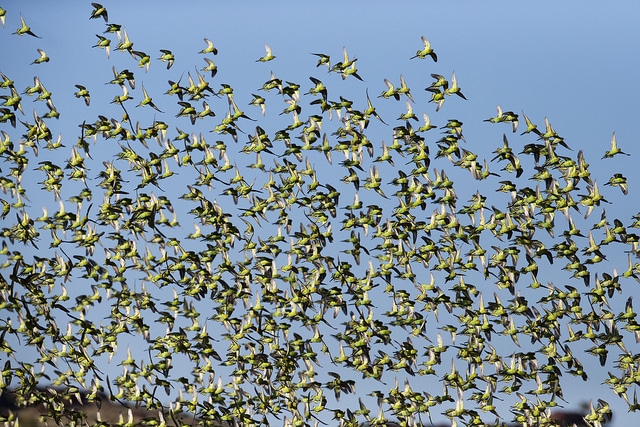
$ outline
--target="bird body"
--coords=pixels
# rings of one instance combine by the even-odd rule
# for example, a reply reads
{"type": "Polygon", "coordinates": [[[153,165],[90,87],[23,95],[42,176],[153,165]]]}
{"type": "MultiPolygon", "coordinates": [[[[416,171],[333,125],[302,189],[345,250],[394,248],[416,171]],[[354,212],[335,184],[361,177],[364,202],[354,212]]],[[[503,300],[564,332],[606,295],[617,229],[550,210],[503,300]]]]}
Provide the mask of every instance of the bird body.
{"type": "Polygon", "coordinates": [[[250,105],[258,106],[261,110],[263,117],[266,113],[266,111],[265,98],[262,97],[258,95],[252,94],[254,98],[252,100],[249,104],[250,105]]]}
{"type": "Polygon", "coordinates": [[[320,93],[325,101],[327,101],[327,89],[322,82],[318,79],[313,77],[309,77],[309,78],[315,86],[308,91],[307,94],[316,94],[320,93]]]}
{"type": "Polygon", "coordinates": [[[378,97],[388,98],[393,97],[397,100],[401,99],[397,89],[394,86],[388,79],[384,79],[384,83],[388,86],[386,91],[382,91],[381,95],[378,97]]]}
{"type": "Polygon", "coordinates": [[[258,62],[267,62],[272,60],[275,59],[275,55],[272,54],[272,51],[269,45],[267,44],[265,44],[265,49],[266,53],[265,56],[262,57],[255,61],[258,62]]]}
{"type": "Polygon", "coordinates": [[[132,50],[131,49],[130,53],[134,58],[138,60],[138,66],[141,68],[145,67],[145,72],[148,72],[150,66],[151,60],[150,56],[146,53],[142,51],[132,50]]]}
{"type": "Polygon", "coordinates": [[[445,89],[445,94],[448,95],[452,95],[454,94],[466,100],[467,99],[462,93],[459,86],[458,87],[457,80],[455,74],[455,72],[452,72],[451,85],[449,88],[445,89]]]}
{"type": "Polygon", "coordinates": [[[615,173],[609,180],[605,185],[618,186],[625,196],[628,194],[628,186],[626,177],[625,177],[620,173],[615,173]]]}
{"type": "Polygon", "coordinates": [[[611,142],[611,146],[610,150],[606,151],[602,159],[608,158],[612,158],[617,155],[620,154],[629,156],[629,155],[618,148],[615,132],[612,133],[611,142]]]}
{"type": "Polygon", "coordinates": [[[114,97],[112,103],[116,103],[121,104],[126,101],[130,99],[133,99],[129,94],[127,87],[123,84],[121,87],[123,91],[123,94],[119,96],[114,97]]]}
{"type": "Polygon", "coordinates": [[[537,125],[533,124],[531,120],[528,118],[524,112],[522,112],[527,128],[521,135],[523,135],[532,132],[538,135],[539,136],[541,136],[541,132],[537,129],[537,125]]]}
{"type": "Polygon", "coordinates": [[[426,90],[432,93],[431,98],[429,102],[433,102],[436,103],[437,107],[436,108],[436,112],[440,110],[440,109],[444,103],[445,99],[445,92],[440,90],[439,88],[427,88],[424,90],[426,90]]]}
{"type": "Polygon", "coordinates": [[[376,118],[381,122],[386,125],[387,123],[379,116],[374,107],[369,97],[368,92],[368,88],[366,91],[367,105],[367,107],[363,112],[366,121],[364,126],[366,129],[368,122],[368,120],[370,116],[374,116],[376,118]]]}
{"type": "Polygon", "coordinates": [[[438,59],[436,54],[433,50],[430,44],[430,43],[426,37],[422,36],[421,39],[423,43],[423,49],[417,51],[416,53],[417,54],[412,57],[409,59],[419,58],[423,59],[429,56],[433,59],[434,62],[437,62],[438,59]]]}
{"type": "Polygon", "coordinates": [[[444,90],[448,89],[449,85],[449,83],[445,78],[443,75],[432,73],[430,76],[436,80],[430,85],[430,88],[443,88],[444,90]]]}
{"type": "Polygon", "coordinates": [[[22,36],[25,34],[27,34],[37,38],[41,38],[32,32],[30,28],[26,23],[22,16],[20,14],[21,26],[21,27],[16,30],[17,31],[12,34],[18,34],[16,35],[22,36]]]}
{"type": "Polygon", "coordinates": [[[348,76],[352,75],[356,78],[361,81],[363,81],[363,80],[357,72],[358,71],[356,67],[355,66],[355,62],[348,67],[341,70],[341,76],[343,80],[347,78],[348,76]]]}
{"type": "Polygon", "coordinates": [[[14,81],[8,78],[4,73],[0,72],[0,77],[2,77],[3,82],[0,82],[0,88],[6,89],[7,88],[12,88],[14,85],[14,81]]]}
{"type": "Polygon", "coordinates": [[[483,120],[489,122],[494,123],[499,123],[503,121],[504,121],[503,112],[501,107],[499,106],[501,105],[497,105],[496,110],[497,108],[497,114],[496,116],[489,119],[488,119],[483,120]]]}
{"type": "Polygon", "coordinates": [[[400,75],[400,88],[396,89],[398,94],[403,94],[413,102],[414,102],[413,98],[410,92],[410,88],[407,86],[405,81],[402,75],[400,75]]]}
{"type": "MultiPolygon", "coordinates": [[[[213,61],[208,58],[204,58],[204,60],[207,64],[208,65],[201,69],[205,72],[210,72],[212,79],[217,73],[217,67],[214,61],[213,61]]],[[[169,69],[169,64],[168,67],[169,69]]]]}
{"type": "Polygon", "coordinates": [[[197,114],[195,109],[190,103],[181,101],[177,103],[181,106],[181,108],[179,112],[176,116],[176,117],[180,117],[184,116],[189,117],[192,124],[192,125],[195,124],[196,118],[197,118],[197,114]]]}
{"type": "Polygon", "coordinates": [[[122,39],[119,43],[116,49],[116,50],[121,51],[125,51],[125,50],[131,53],[134,44],[129,38],[125,27],[122,31],[123,34],[122,39]]]}
{"type": "Polygon", "coordinates": [[[19,110],[24,114],[21,104],[22,98],[14,87],[11,87],[11,96],[5,95],[0,96],[0,99],[4,99],[6,101],[1,105],[8,107],[13,107],[13,111],[19,110]]]}
{"type": "Polygon", "coordinates": [[[321,65],[326,65],[329,72],[331,69],[330,61],[330,57],[331,56],[320,53],[313,53],[311,54],[319,57],[316,67],[323,66],[321,65]]]}
{"type": "Polygon", "coordinates": [[[96,36],[99,39],[97,43],[93,46],[91,47],[97,47],[105,49],[106,54],[109,59],[110,55],[110,46],[111,40],[103,36],[96,34],[96,36]]]}
{"type": "Polygon", "coordinates": [[[123,70],[119,72],[112,66],[112,71],[114,75],[114,79],[109,82],[109,84],[117,84],[121,86],[128,82],[130,89],[135,89],[135,78],[133,72],[127,69],[123,70]]]}
{"type": "Polygon", "coordinates": [[[144,106],[148,105],[154,109],[159,112],[163,112],[153,103],[151,96],[150,98],[149,96],[143,84],[142,83],[143,100],[136,106],[144,106]]]}
{"type": "Polygon", "coordinates": [[[406,113],[402,113],[398,119],[399,120],[407,120],[412,119],[416,121],[418,121],[418,119],[413,110],[410,102],[407,99],[406,106],[407,104],[407,109],[406,113]]]}
{"type": "Polygon", "coordinates": [[[115,33],[117,36],[119,41],[121,41],[121,30],[122,26],[119,24],[107,24],[107,29],[102,33],[104,34],[111,33],[115,33]]]}
{"type": "Polygon", "coordinates": [[[161,55],[158,59],[162,61],[167,63],[167,69],[171,68],[175,60],[173,53],[169,50],[164,49],[160,49],[161,55]]]}
{"type": "Polygon", "coordinates": [[[218,51],[214,46],[213,42],[207,38],[204,38],[204,40],[207,45],[207,47],[199,52],[201,54],[213,53],[213,55],[217,55],[218,51]]]}
{"type": "Polygon", "coordinates": [[[426,113],[423,113],[423,117],[424,125],[417,129],[418,132],[425,132],[435,128],[437,128],[437,126],[433,125],[429,117],[426,113]]]}
{"type": "Polygon", "coordinates": [[[518,115],[511,111],[503,112],[502,108],[497,104],[497,115],[489,119],[485,119],[484,121],[495,123],[501,123],[503,122],[512,123],[512,128],[513,132],[516,132],[518,125],[518,115]]]}
{"type": "Polygon", "coordinates": [[[346,48],[347,47],[343,47],[343,55],[342,68],[346,68],[349,67],[357,61],[356,57],[349,58],[346,48]]]}
{"type": "Polygon", "coordinates": [[[108,23],[108,14],[107,9],[102,6],[101,4],[97,3],[91,3],[94,8],[94,9],[91,13],[90,19],[96,19],[102,17],[106,23],[107,21],[108,23]]]}

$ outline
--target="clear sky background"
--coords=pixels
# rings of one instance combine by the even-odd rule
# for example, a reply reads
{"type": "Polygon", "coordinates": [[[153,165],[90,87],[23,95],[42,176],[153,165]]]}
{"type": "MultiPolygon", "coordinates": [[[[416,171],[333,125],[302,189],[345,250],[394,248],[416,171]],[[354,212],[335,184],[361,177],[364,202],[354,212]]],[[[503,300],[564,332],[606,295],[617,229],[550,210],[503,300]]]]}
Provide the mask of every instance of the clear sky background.
{"type": "MultiPolygon", "coordinates": [[[[111,67],[132,69],[164,114],[136,109],[133,113],[174,123],[175,98],[163,97],[167,82],[205,65],[199,51],[205,47],[204,36],[212,40],[220,54],[213,58],[220,70],[212,82],[232,85],[237,103],[250,117],[259,118],[259,111],[247,104],[272,71],[280,78],[302,84],[306,93],[310,75],[329,81],[334,87],[330,98],[342,95],[363,101],[366,88],[385,121],[392,123],[405,102],[388,106],[375,97],[385,89],[384,78],[397,82],[401,73],[413,91],[418,117],[425,110],[439,125],[454,117],[464,121],[464,134],[470,149],[491,159],[491,152],[501,144],[503,132],[511,138],[509,127],[482,122],[496,114],[496,104],[519,113],[523,111],[542,128],[545,116],[575,150],[582,149],[600,186],[616,171],[628,176],[630,192],[628,198],[613,190],[606,214],[627,218],[640,211],[638,199],[631,195],[640,192],[640,175],[635,167],[640,156],[637,122],[640,111],[640,6],[635,2],[469,2],[269,2],[183,2],[105,2],[111,22],[122,24],[137,49],[150,53],[153,59],[150,71],[146,75],[126,53],[112,51],[109,60],[103,50],[91,47],[105,28],[103,20],[89,20],[91,3],[31,1],[0,3],[8,11],[4,28],[0,30],[0,71],[15,79],[20,90],[33,83],[32,76],[38,74],[51,92],[62,115],[54,131],[73,141],[78,137],[78,124],[86,117],[89,122],[108,108],[118,118],[117,106],[103,107],[121,90],[115,85],[95,85],[113,79],[111,67]],[[338,59],[344,46],[355,57],[364,83],[351,78],[344,82],[315,65],[317,58],[309,53],[326,53],[338,59]],[[453,69],[468,101],[450,96],[438,114],[424,89],[432,82],[431,72],[449,77],[453,69]],[[427,36],[438,55],[438,62],[409,60],[422,46],[420,36],[427,36]],[[600,162],[614,131],[621,148],[632,156],[600,162]],[[90,108],[74,97],[75,85],[92,83],[90,108]],[[20,24],[20,12],[40,39],[10,35],[20,24]],[[171,71],[158,61],[159,49],[171,49],[177,58],[171,71]],[[264,43],[270,44],[276,59],[265,65],[254,61],[265,54],[264,43]],[[39,56],[36,49],[43,48],[52,59],[48,64],[28,65],[39,56]]],[[[635,425],[640,415],[627,413],[625,403],[600,383],[606,376],[595,360],[590,358],[586,369],[594,379],[588,383],[565,381],[565,396],[573,409],[581,402],[601,398],[611,403],[616,415],[612,426],[635,425]]],[[[25,118],[31,119],[31,99],[24,98],[25,118]]],[[[616,261],[620,271],[626,268],[626,254],[616,261]]],[[[138,87],[133,94],[136,103],[142,99],[138,87]]],[[[389,129],[378,138],[391,141],[389,129]]],[[[37,213],[41,202],[31,201],[37,213]]]]}

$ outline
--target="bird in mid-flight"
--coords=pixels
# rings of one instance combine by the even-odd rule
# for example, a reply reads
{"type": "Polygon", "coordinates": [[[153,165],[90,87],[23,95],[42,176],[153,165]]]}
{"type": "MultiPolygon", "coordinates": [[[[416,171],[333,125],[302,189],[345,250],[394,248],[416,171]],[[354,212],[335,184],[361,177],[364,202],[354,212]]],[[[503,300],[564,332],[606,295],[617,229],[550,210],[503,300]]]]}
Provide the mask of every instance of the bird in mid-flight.
{"type": "Polygon", "coordinates": [[[21,28],[19,28],[12,34],[16,34],[21,36],[25,34],[27,34],[37,38],[41,38],[42,37],[38,36],[32,32],[30,28],[26,23],[22,16],[20,15],[21,24],[21,28]]]}
{"type": "Polygon", "coordinates": [[[98,3],[91,3],[94,8],[94,9],[91,13],[90,19],[96,19],[102,17],[106,23],[108,20],[108,13],[105,7],[98,3]]]}
{"type": "Polygon", "coordinates": [[[273,60],[275,57],[272,53],[272,51],[269,45],[267,44],[265,44],[265,48],[266,52],[265,56],[262,57],[255,61],[258,62],[265,62],[273,60]]]}
{"type": "Polygon", "coordinates": [[[50,58],[47,55],[45,51],[41,49],[37,49],[40,55],[40,57],[34,60],[31,64],[40,64],[44,62],[49,62],[50,58]]]}
{"type": "Polygon", "coordinates": [[[423,43],[424,47],[422,50],[418,50],[414,56],[409,59],[419,58],[423,59],[429,56],[433,59],[434,62],[437,62],[437,56],[426,37],[422,36],[421,39],[423,43]]]}

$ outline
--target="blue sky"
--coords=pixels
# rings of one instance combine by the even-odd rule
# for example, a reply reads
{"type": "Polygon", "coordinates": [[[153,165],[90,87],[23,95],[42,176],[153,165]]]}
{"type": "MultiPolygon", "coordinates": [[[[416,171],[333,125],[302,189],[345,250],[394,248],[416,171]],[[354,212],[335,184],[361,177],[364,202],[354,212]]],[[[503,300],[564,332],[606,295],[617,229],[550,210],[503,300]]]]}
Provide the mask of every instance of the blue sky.
{"type": "MultiPolygon", "coordinates": [[[[128,54],[115,51],[115,36],[110,59],[99,48],[91,48],[105,28],[103,20],[89,20],[91,5],[87,4],[34,1],[19,4],[0,3],[7,11],[5,28],[0,30],[0,71],[16,80],[19,91],[31,84],[36,74],[52,93],[62,116],[51,128],[73,141],[78,137],[78,124],[106,111],[116,117],[122,113],[108,102],[121,92],[116,85],[102,85],[113,78],[111,67],[132,69],[164,114],[132,107],[141,100],[139,85],[132,93],[134,100],[129,112],[141,121],[156,118],[172,124],[176,113],[175,99],[163,96],[167,80],[175,80],[205,65],[199,51],[205,47],[204,36],[212,40],[220,53],[213,58],[219,68],[214,87],[226,82],[234,87],[236,101],[250,117],[261,119],[258,109],[246,105],[272,71],[280,78],[302,84],[306,92],[311,85],[307,76],[316,76],[331,85],[330,98],[339,94],[364,102],[366,88],[383,119],[392,124],[405,103],[390,103],[375,97],[385,89],[384,78],[398,83],[401,73],[411,88],[418,116],[424,111],[440,126],[453,117],[462,119],[468,148],[490,159],[506,132],[515,148],[522,141],[505,126],[482,122],[495,115],[496,105],[528,116],[541,127],[546,116],[574,150],[582,149],[601,188],[614,170],[628,177],[630,194],[638,193],[640,175],[634,169],[638,156],[637,115],[640,110],[640,50],[639,7],[633,2],[546,2],[526,3],[482,2],[366,3],[324,2],[320,4],[244,2],[241,8],[234,3],[191,2],[179,7],[173,2],[105,2],[111,22],[122,23],[136,48],[149,53],[154,60],[148,73],[139,68],[128,54]],[[344,46],[355,57],[364,83],[351,78],[345,81],[314,66],[317,58],[309,53],[326,53],[340,58],[344,46]],[[449,77],[453,70],[468,102],[451,96],[438,113],[424,90],[431,82],[431,72],[449,77]],[[438,61],[409,59],[421,46],[422,35],[427,36],[438,55],[438,61]],[[632,156],[600,161],[609,146],[613,131],[621,148],[632,156]],[[19,13],[42,39],[10,35],[19,25],[19,13]],[[91,86],[92,102],[90,108],[73,96],[74,84],[91,86]],[[177,58],[171,71],[158,61],[159,49],[171,49],[177,58]],[[264,54],[264,43],[269,43],[277,59],[265,64],[254,62],[264,54]],[[28,65],[38,55],[36,48],[43,48],[52,59],[48,64],[28,65]]],[[[566,382],[565,396],[575,393],[567,407],[589,399],[605,398],[616,411],[614,427],[638,418],[626,413],[624,402],[594,380],[587,384],[566,382]]],[[[611,205],[606,205],[607,215],[628,218],[640,210],[633,196],[623,197],[617,189],[609,189],[611,205]]],[[[378,124],[376,151],[382,139],[391,142],[390,130],[378,124]]],[[[273,113],[269,106],[269,127],[291,120],[273,113]]],[[[111,147],[98,144],[91,152],[111,156],[111,147]]],[[[609,261],[620,270],[626,269],[626,255],[609,261]]],[[[594,359],[586,370],[607,378],[594,359]]],[[[25,120],[31,120],[32,101],[24,98],[25,120]]],[[[470,187],[461,182],[457,187],[473,195],[475,183],[468,176],[470,187]]],[[[30,200],[35,217],[40,211],[40,205],[51,201],[30,200]]],[[[178,126],[191,133],[186,120],[178,126]]],[[[556,272],[545,272],[550,281],[556,272]]],[[[287,106],[273,103],[276,110],[287,106]]]]}

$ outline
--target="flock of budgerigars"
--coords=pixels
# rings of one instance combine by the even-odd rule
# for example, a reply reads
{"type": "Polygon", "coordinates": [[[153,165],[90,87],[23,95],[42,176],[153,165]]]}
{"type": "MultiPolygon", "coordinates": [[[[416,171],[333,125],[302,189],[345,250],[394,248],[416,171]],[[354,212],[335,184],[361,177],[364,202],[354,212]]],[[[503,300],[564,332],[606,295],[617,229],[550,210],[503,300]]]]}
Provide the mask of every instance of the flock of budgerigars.
{"type": "MultiPolygon", "coordinates": [[[[609,372],[606,382],[633,409],[637,409],[636,386],[640,380],[637,347],[640,329],[630,296],[623,291],[639,282],[638,243],[639,213],[618,208],[616,218],[606,211],[605,190],[633,194],[621,172],[598,186],[582,151],[573,151],[547,120],[539,127],[528,116],[499,108],[485,126],[505,126],[490,160],[473,152],[460,120],[433,121],[422,109],[448,110],[446,104],[466,101],[454,73],[432,74],[427,86],[413,92],[403,77],[364,83],[356,58],[344,48],[340,57],[311,52],[313,76],[294,84],[273,74],[248,96],[217,80],[216,44],[207,37],[200,52],[205,64],[168,81],[162,93],[138,83],[140,76],[174,68],[180,61],[168,48],[153,54],[143,51],[123,26],[111,22],[103,5],[92,3],[97,32],[94,47],[109,56],[131,57],[131,69],[114,70],[111,82],[79,82],[69,89],[81,108],[95,107],[90,93],[108,90],[113,96],[108,115],[88,115],[56,137],[57,98],[44,86],[57,78],[46,71],[52,61],[42,47],[23,75],[0,74],[0,182],[2,207],[0,268],[0,346],[3,363],[0,390],[13,390],[23,405],[47,402],[48,417],[67,422],[82,416],[57,400],[81,394],[86,401],[103,398],[161,409],[148,425],[177,422],[188,412],[201,423],[316,425],[332,419],[342,425],[427,422],[434,415],[450,419],[455,426],[514,422],[529,426],[550,424],[552,408],[564,403],[563,383],[589,379],[585,359],[593,359],[609,372]],[[361,100],[347,100],[319,78],[329,82],[362,86],[361,100]],[[382,114],[390,105],[401,105],[399,117],[382,114]],[[498,400],[509,401],[510,412],[497,411],[498,400]],[[22,179],[36,176],[38,187],[26,187],[22,179]],[[627,270],[613,268],[610,261],[622,258],[627,270]],[[19,83],[27,78],[34,83],[24,91],[19,83]],[[153,120],[139,122],[144,113],[153,113],[153,120]]],[[[40,29],[29,27],[29,16],[0,9],[1,26],[18,21],[20,26],[7,40],[17,44],[18,36],[39,38],[40,29]]],[[[438,57],[426,37],[406,53],[410,64],[437,66],[438,57]]],[[[606,401],[594,398],[584,419],[595,427],[612,416],[606,401]]],[[[608,168],[624,155],[613,135],[601,162],[608,168]]],[[[279,60],[268,44],[256,67],[279,60]]],[[[135,424],[125,417],[119,425],[135,424]]]]}

